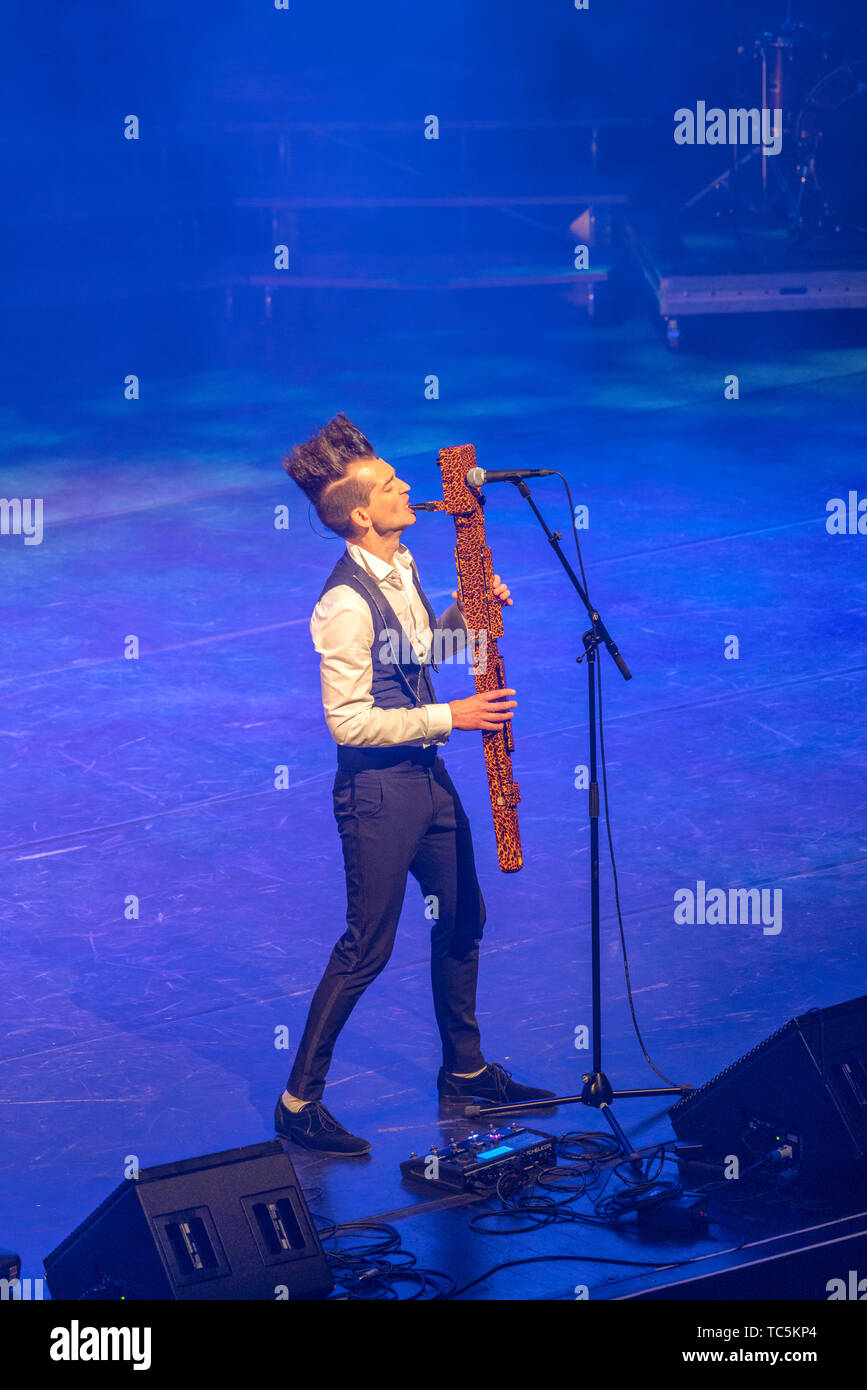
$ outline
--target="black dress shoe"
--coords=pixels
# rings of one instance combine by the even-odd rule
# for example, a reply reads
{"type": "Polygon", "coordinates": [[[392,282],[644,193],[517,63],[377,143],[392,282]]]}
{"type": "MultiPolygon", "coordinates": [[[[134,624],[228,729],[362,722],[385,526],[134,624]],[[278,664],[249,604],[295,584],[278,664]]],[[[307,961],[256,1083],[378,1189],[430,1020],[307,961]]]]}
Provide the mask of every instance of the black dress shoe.
{"type": "Polygon", "coordinates": [[[368,1141],[352,1134],[338,1122],[320,1100],[306,1103],[298,1113],[292,1113],[278,1097],[274,1118],[274,1126],[276,1133],[305,1148],[327,1154],[350,1156],[358,1156],[369,1153],[371,1146],[368,1141]]]}
{"type": "Polygon", "coordinates": [[[485,1101],[496,1104],[507,1104],[532,1101],[546,1102],[555,1097],[557,1093],[520,1084],[511,1079],[511,1073],[498,1064],[488,1064],[482,1073],[476,1077],[460,1078],[441,1068],[438,1077],[438,1091],[441,1100],[452,1102],[475,1100],[485,1101]]]}

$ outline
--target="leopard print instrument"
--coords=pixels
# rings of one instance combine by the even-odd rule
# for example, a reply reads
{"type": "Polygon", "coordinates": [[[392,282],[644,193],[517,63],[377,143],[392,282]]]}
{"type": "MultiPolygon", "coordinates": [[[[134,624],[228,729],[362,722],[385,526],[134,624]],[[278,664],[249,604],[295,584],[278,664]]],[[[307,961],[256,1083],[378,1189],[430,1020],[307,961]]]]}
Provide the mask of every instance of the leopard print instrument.
{"type": "MultiPolygon", "coordinates": [[[[473,644],[473,667],[477,693],[507,687],[503,659],[498,650],[498,640],[503,634],[502,608],[492,593],[494,569],[491,552],[486,542],[482,494],[469,486],[466,480],[468,471],[477,465],[475,450],[472,444],[441,449],[437,459],[442,474],[444,501],[436,507],[453,515],[456,529],[455,553],[459,593],[473,644]]],[[[511,723],[506,723],[500,731],[482,731],[482,736],[500,869],[507,874],[521,870],[523,863],[517,808],[520,798],[519,787],[513,776],[512,759],[514,740],[511,723]]]]}

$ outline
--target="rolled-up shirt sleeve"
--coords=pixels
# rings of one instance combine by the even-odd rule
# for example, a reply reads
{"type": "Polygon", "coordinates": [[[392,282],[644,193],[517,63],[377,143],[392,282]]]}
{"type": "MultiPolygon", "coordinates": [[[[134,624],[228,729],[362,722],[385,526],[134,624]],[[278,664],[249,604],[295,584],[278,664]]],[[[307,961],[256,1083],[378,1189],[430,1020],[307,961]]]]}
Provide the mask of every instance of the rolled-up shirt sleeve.
{"type": "Polygon", "coordinates": [[[309,630],[319,656],[323,708],[329,730],[336,744],[355,746],[383,746],[422,742],[444,742],[453,729],[449,704],[428,704],[413,708],[381,709],[374,706],[372,692],[372,665],[371,650],[375,637],[370,610],[365,600],[351,588],[339,585],[329,591],[314,609],[309,630]]]}

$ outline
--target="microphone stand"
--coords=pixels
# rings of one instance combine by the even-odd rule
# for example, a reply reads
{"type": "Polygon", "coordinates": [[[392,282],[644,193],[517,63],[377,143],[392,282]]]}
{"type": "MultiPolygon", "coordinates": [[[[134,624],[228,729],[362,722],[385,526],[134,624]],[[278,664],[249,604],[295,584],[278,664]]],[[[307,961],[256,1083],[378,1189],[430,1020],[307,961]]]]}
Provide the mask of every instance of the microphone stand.
{"type": "Polygon", "coordinates": [[[560,547],[561,533],[551,532],[534,502],[524,479],[510,479],[529,504],[589,616],[591,627],[582,636],[585,655],[576,657],[577,663],[587,660],[590,744],[589,783],[591,926],[592,1036],[593,1046],[592,1069],[582,1076],[583,1088],[580,1094],[554,1097],[549,1101],[533,1101],[493,1106],[468,1106],[464,1112],[467,1117],[519,1115],[527,1111],[560,1104],[582,1103],[601,1111],[613,1132],[620,1150],[637,1174],[641,1171],[640,1161],[611,1108],[614,1099],[681,1095],[691,1088],[669,1087],[614,1091],[602,1065],[601,978],[599,876],[599,790],[597,780],[597,709],[595,680],[598,648],[603,642],[625,681],[631,679],[632,675],[598,612],[593,606],[560,547]]]}

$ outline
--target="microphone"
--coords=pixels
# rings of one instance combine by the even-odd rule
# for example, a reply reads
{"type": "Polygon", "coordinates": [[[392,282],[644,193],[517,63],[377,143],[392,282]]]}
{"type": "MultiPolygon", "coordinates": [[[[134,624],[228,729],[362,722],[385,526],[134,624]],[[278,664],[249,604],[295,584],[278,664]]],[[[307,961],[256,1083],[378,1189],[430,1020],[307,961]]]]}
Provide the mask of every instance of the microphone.
{"type": "Polygon", "coordinates": [[[503,481],[514,481],[526,478],[531,478],[555,475],[555,471],[547,469],[527,470],[505,470],[495,471],[474,467],[467,472],[466,479],[468,484],[477,489],[488,483],[503,481]]]}

